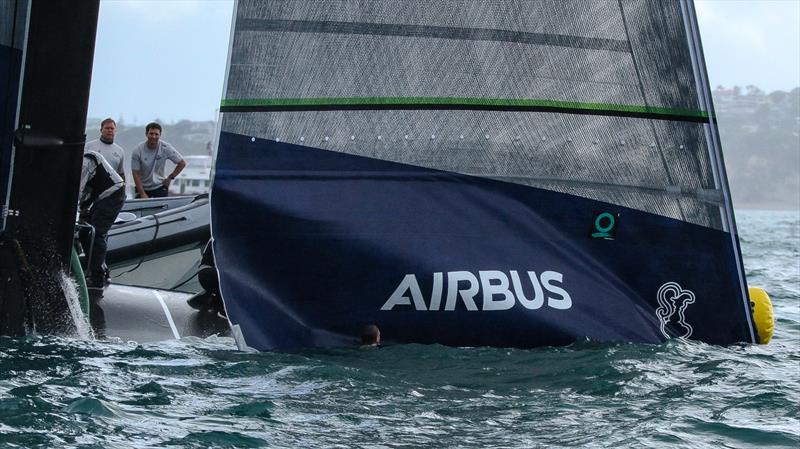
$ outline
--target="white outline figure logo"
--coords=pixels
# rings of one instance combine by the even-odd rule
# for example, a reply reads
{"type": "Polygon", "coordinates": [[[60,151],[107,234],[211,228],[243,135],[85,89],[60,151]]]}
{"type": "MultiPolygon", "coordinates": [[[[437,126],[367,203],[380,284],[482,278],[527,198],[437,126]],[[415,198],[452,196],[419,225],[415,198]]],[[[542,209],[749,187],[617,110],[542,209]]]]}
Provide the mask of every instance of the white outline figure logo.
{"type": "Polygon", "coordinates": [[[668,338],[674,337],[667,332],[666,326],[673,318],[677,312],[677,321],[673,321],[678,327],[684,329],[683,334],[673,336],[681,338],[689,338],[693,331],[692,326],[687,323],[685,317],[685,311],[688,306],[695,302],[695,295],[692,291],[683,289],[680,285],[675,282],[667,282],[660,287],[657,294],[657,300],[660,306],[655,310],[660,322],[660,329],[663,335],[668,338]]]}

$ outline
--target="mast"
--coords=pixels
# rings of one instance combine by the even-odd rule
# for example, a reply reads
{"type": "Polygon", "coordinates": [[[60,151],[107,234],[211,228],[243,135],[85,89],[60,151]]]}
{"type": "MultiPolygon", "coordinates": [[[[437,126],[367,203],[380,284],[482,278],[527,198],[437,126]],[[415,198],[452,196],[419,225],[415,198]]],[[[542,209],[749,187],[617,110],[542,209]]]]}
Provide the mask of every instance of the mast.
{"type": "Polygon", "coordinates": [[[696,80],[698,95],[704,109],[708,111],[711,118],[706,127],[706,131],[710,156],[714,163],[715,182],[718,189],[722,190],[723,202],[720,207],[724,229],[728,231],[734,251],[738,277],[743,300],[742,304],[750,332],[751,342],[756,343],[757,339],[755,326],[753,322],[748,291],[736,224],[735,220],[733,204],[724,161],[718,127],[708,77],[696,13],[693,1],[687,0],[681,0],[681,5],[692,57],[696,80]]]}
{"type": "MultiPolygon", "coordinates": [[[[19,248],[16,255],[26,269],[21,284],[3,286],[3,314],[18,312],[22,307],[28,312],[27,323],[40,332],[58,331],[67,306],[59,282],[60,273],[68,263],[73,237],[81,168],[99,1],[31,0],[28,8],[24,57],[21,62],[19,105],[16,111],[10,191],[9,212],[5,225],[6,238],[19,248]]],[[[20,329],[19,323],[7,322],[14,334],[20,329]]],[[[24,6],[28,2],[21,1],[17,6],[24,6]]]]}

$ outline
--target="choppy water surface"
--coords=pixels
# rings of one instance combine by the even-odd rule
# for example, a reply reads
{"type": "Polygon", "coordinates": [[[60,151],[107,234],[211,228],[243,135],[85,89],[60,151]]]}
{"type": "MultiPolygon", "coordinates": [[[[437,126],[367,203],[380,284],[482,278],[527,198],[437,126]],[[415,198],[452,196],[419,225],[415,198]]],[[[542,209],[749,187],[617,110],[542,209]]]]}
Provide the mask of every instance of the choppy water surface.
{"type": "Polygon", "coordinates": [[[742,345],[723,347],[678,340],[662,345],[576,343],[568,347],[521,350],[405,345],[375,349],[326,350],[289,354],[237,352],[231,339],[187,339],[148,346],[54,338],[0,339],[0,447],[349,447],[440,446],[509,447],[800,447],[800,215],[796,212],[737,212],[749,284],[766,286],[772,297],[778,318],[776,335],[768,346],[742,345]]]}

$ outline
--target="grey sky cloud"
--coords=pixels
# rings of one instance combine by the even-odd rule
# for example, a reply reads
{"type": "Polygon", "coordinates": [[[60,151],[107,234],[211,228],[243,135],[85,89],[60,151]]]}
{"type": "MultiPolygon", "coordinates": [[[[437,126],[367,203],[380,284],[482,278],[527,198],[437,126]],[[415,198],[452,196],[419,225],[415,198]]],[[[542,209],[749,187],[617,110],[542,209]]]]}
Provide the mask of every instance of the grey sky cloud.
{"type": "Polygon", "coordinates": [[[698,0],[695,4],[712,88],[719,84],[729,87],[734,85],[745,86],[749,84],[756,85],[767,91],[778,90],[790,90],[800,85],[800,1],[796,0],[698,0]]]}

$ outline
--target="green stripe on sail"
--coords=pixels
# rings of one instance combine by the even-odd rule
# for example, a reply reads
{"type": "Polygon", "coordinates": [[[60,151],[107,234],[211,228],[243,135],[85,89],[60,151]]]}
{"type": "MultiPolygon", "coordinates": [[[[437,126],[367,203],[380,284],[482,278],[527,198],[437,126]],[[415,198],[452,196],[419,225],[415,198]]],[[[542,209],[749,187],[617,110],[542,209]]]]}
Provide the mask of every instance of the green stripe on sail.
{"type": "Polygon", "coordinates": [[[637,115],[654,116],[666,119],[672,118],[685,120],[708,121],[709,117],[708,113],[702,110],[605,103],[591,103],[533,99],[474,98],[458,97],[339,97],[323,98],[278,98],[256,99],[224,99],[221,103],[221,109],[239,108],[257,110],[275,110],[297,108],[320,108],[329,109],[344,108],[349,109],[361,107],[390,109],[394,107],[405,108],[444,108],[519,109],[540,109],[589,114],[593,113],[604,114],[637,115]]]}

